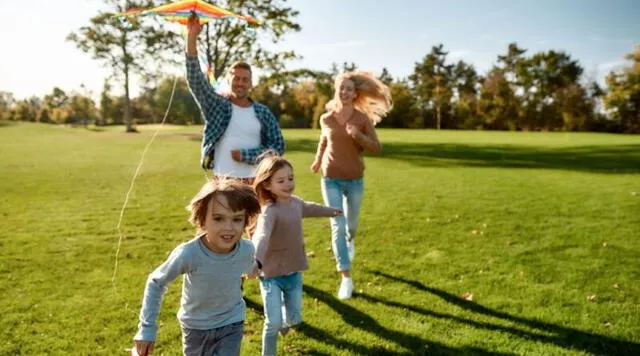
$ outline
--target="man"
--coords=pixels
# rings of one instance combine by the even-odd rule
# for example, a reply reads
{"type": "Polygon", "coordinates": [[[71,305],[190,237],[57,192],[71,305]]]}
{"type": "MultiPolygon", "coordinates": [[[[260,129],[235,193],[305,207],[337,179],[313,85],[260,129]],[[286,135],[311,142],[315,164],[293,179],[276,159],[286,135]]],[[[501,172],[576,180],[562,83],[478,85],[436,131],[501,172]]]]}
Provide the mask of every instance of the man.
{"type": "Polygon", "coordinates": [[[249,96],[252,85],[252,76],[251,67],[245,62],[236,62],[231,65],[227,73],[227,79],[231,92],[228,97],[219,95],[208,82],[200,67],[197,54],[197,38],[202,28],[198,18],[195,14],[189,17],[186,55],[187,80],[190,89],[199,107],[205,122],[202,143],[201,164],[204,169],[212,169],[214,174],[241,179],[250,184],[253,179],[257,158],[266,151],[273,151],[280,155],[284,154],[285,144],[277,120],[267,107],[252,100],[249,96]]]}

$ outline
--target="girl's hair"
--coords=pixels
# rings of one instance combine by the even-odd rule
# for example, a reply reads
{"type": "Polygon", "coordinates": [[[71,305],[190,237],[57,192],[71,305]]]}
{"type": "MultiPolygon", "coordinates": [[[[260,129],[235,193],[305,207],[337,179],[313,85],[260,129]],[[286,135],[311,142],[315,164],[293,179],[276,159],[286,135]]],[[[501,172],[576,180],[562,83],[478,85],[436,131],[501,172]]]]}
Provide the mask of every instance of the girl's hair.
{"type": "Polygon", "coordinates": [[[285,159],[275,154],[270,154],[261,159],[255,171],[255,179],[253,185],[253,187],[257,195],[259,203],[263,206],[266,202],[271,201],[275,202],[276,198],[270,191],[266,189],[266,186],[277,171],[287,166],[293,170],[291,163],[285,159]]]}
{"type": "Polygon", "coordinates": [[[200,190],[192,199],[190,203],[186,208],[191,214],[188,221],[195,227],[199,233],[204,231],[207,211],[211,199],[216,199],[221,196],[225,197],[228,205],[227,208],[233,211],[245,210],[245,227],[252,226],[260,211],[260,205],[254,190],[247,184],[235,179],[216,176],[209,180],[204,184],[200,190]]]}
{"type": "Polygon", "coordinates": [[[340,87],[344,80],[351,80],[354,84],[357,95],[353,102],[354,108],[363,113],[371,120],[374,125],[381,121],[383,117],[391,110],[393,105],[389,88],[372,74],[368,72],[357,70],[359,71],[348,72],[340,74],[336,77],[334,84],[335,89],[334,96],[325,106],[327,110],[336,112],[342,108],[342,104],[339,98],[340,87]]]}

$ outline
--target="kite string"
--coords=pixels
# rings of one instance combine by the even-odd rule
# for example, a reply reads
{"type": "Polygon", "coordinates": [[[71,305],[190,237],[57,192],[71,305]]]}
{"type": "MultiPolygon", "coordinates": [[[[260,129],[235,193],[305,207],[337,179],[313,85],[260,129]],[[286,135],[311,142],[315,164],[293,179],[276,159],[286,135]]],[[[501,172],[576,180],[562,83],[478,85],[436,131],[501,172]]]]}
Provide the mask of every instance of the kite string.
{"type": "MultiPolygon", "coordinates": [[[[116,227],[119,236],[115,255],[114,268],[111,280],[114,292],[118,297],[122,298],[117,289],[116,280],[118,268],[119,256],[122,244],[122,240],[126,238],[122,230],[122,225],[124,217],[124,213],[126,209],[135,185],[135,181],[141,170],[146,154],[165,123],[172,104],[177,84],[178,76],[175,76],[173,86],[168,105],[165,112],[162,120],[159,126],[154,133],[142,152],[140,160],[132,178],[121,209],[118,222],[116,227]]],[[[208,175],[209,171],[205,170],[204,175],[205,180],[209,180],[212,176],[208,175]]],[[[125,309],[129,310],[128,306],[128,302],[125,302],[125,309]]],[[[214,78],[212,85],[216,86],[217,82],[214,78]]],[[[183,45],[186,45],[186,38],[183,38],[183,45]]],[[[201,61],[203,57],[199,55],[201,61]]],[[[130,311],[135,313],[132,309],[130,311]]]]}
{"type": "Polygon", "coordinates": [[[174,79],[173,86],[168,105],[163,118],[159,126],[154,133],[142,152],[140,161],[131,180],[130,185],[125,197],[119,216],[119,220],[117,225],[117,229],[119,236],[115,256],[114,269],[111,282],[117,294],[117,287],[115,282],[118,268],[119,255],[122,241],[125,237],[122,231],[122,223],[125,211],[134,187],[135,181],[143,165],[145,156],[154,140],[158,135],[166,120],[171,107],[174,96],[178,78],[177,75],[174,79]]]}

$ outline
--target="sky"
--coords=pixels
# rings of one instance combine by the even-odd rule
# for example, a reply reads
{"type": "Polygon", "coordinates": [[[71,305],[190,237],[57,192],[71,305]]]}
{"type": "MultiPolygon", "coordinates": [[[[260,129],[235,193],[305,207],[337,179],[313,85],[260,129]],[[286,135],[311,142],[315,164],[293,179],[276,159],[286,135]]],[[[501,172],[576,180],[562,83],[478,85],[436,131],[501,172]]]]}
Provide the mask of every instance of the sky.
{"type": "MultiPolygon", "coordinates": [[[[587,74],[602,79],[606,73],[625,64],[623,58],[640,40],[640,1],[632,0],[455,0],[451,1],[411,0],[289,0],[288,4],[300,12],[297,21],[303,29],[299,32],[289,34],[274,47],[284,50],[293,50],[304,58],[287,65],[290,69],[304,67],[319,70],[328,70],[332,63],[354,62],[359,68],[379,73],[385,66],[395,78],[407,77],[434,45],[442,43],[449,54],[449,61],[463,60],[474,65],[480,73],[486,73],[499,55],[505,53],[509,42],[515,42],[530,53],[554,49],[563,50],[581,63],[587,74]]],[[[109,71],[65,39],[68,34],[88,24],[91,17],[107,7],[99,0],[0,0],[0,13],[3,19],[0,23],[0,91],[11,91],[17,99],[48,94],[56,86],[66,91],[85,91],[96,98],[109,71]]],[[[137,86],[134,79],[134,95],[137,86]]]]}

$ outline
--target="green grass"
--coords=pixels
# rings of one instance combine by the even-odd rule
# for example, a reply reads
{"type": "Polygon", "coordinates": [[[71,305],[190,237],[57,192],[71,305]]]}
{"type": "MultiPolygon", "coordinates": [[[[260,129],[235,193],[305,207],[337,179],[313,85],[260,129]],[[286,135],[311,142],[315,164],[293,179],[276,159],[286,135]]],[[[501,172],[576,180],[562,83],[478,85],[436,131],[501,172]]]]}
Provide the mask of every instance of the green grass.
{"type": "MultiPolygon", "coordinates": [[[[308,219],[305,224],[307,250],[316,252],[305,275],[304,326],[279,340],[279,352],[296,355],[476,354],[519,355],[640,355],[640,137],[602,134],[379,130],[384,149],[380,157],[366,157],[365,197],[353,273],[357,292],[355,298],[343,302],[334,297],[339,283],[331,253],[328,219],[308,219]],[[463,293],[473,293],[473,301],[461,299],[463,293]]],[[[199,164],[199,127],[164,127],[148,153],[122,221],[124,231],[115,283],[112,278],[119,235],[116,229],[124,199],[141,154],[155,129],[142,127],[141,134],[124,134],[122,128],[90,130],[32,124],[2,124],[0,134],[0,354],[107,355],[121,354],[132,344],[145,278],[175,246],[193,235],[184,207],[205,179],[199,164]]],[[[309,172],[318,132],[309,130],[287,130],[288,156],[296,168],[298,196],[320,202],[319,178],[309,172]]],[[[181,352],[180,332],[176,318],[181,282],[175,282],[168,290],[160,317],[161,326],[155,354],[173,355],[181,352]]],[[[256,281],[244,283],[248,309],[243,355],[259,354],[262,323],[261,302],[256,281]]]]}

